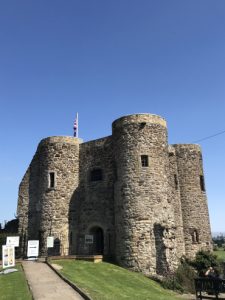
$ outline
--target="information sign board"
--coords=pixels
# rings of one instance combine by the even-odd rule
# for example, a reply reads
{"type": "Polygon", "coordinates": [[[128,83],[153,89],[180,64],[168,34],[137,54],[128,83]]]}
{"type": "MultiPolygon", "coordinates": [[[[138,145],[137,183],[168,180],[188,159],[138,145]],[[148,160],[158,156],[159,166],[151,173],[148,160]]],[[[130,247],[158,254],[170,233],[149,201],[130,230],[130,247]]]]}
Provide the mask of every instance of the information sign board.
{"type": "Polygon", "coordinates": [[[19,236],[7,236],[6,245],[9,246],[19,247],[19,236]]]}
{"type": "Polygon", "coordinates": [[[85,235],[85,244],[93,244],[93,235],[85,235]]]}
{"type": "Polygon", "coordinates": [[[28,258],[31,257],[38,257],[39,253],[39,240],[28,240],[27,256],[28,258]]]}
{"type": "Polygon", "coordinates": [[[15,248],[16,247],[12,246],[3,245],[2,248],[2,265],[3,269],[9,267],[15,266],[15,248]]]}
{"type": "Polygon", "coordinates": [[[54,237],[53,236],[49,236],[48,238],[47,236],[47,248],[53,248],[54,246],[54,237]]]}

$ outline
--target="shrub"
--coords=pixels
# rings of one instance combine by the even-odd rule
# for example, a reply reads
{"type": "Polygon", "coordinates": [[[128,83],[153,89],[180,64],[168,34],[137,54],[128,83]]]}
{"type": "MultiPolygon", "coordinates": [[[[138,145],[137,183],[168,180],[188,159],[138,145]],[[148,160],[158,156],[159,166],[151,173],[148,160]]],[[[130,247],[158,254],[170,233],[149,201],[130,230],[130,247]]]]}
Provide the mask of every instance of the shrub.
{"type": "Polygon", "coordinates": [[[0,233],[0,260],[2,257],[2,245],[5,245],[6,243],[6,238],[7,234],[5,233],[0,233]]]}
{"type": "Polygon", "coordinates": [[[216,269],[220,268],[219,267],[219,263],[217,260],[217,256],[213,254],[209,251],[202,251],[204,250],[197,252],[197,253],[195,258],[196,259],[189,263],[197,270],[199,276],[204,276],[205,273],[209,267],[213,267],[216,269]]]}
{"type": "Polygon", "coordinates": [[[180,264],[177,269],[174,273],[169,275],[163,280],[162,285],[165,288],[175,290],[182,293],[185,292],[193,293],[195,291],[194,284],[194,278],[196,277],[196,273],[192,266],[190,266],[187,260],[183,258],[180,264]]]}
{"type": "Polygon", "coordinates": [[[213,244],[213,251],[218,251],[219,249],[218,245],[217,244],[213,244]]]}
{"type": "Polygon", "coordinates": [[[175,274],[171,275],[168,275],[162,282],[162,286],[166,289],[174,290],[182,293],[184,292],[184,288],[182,286],[178,281],[175,274]]]}

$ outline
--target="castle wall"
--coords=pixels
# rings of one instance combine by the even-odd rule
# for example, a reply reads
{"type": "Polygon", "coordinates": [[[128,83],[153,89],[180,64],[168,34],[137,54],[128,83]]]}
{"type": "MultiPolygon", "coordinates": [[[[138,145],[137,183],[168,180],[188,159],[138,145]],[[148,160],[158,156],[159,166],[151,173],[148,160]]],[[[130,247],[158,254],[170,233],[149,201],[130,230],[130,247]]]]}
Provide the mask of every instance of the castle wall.
{"type": "Polygon", "coordinates": [[[63,255],[67,255],[69,252],[69,212],[71,199],[79,184],[79,146],[80,140],[72,137],[50,137],[42,141],[39,146],[39,158],[41,173],[42,175],[39,188],[40,188],[42,207],[40,226],[42,245],[42,252],[46,253],[46,239],[48,235],[53,235],[57,242],[58,249],[54,249],[63,255]],[[54,187],[50,187],[50,173],[54,173],[54,187]]]}
{"type": "Polygon", "coordinates": [[[178,145],[174,145],[176,152],[177,165],[179,177],[179,181],[181,201],[185,243],[185,252],[188,257],[193,258],[196,252],[202,249],[212,250],[211,232],[210,227],[206,193],[203,181],[201,187],[201,180],[205,181],[203,175],[202,156],[200,146],[191,144],[180,144],[178,145]]]}
{"type": "Polygon", "coordinates": [[[29,183],[30,173],[30,169],[28,168],[20,184],[19,189],[18,201],[17,208],[17,216],[18,216],[20,221],[19,224],[19,233],[25,229],[27,229],[28,218],[28,214],[29,196],[29,183]]]}
{"type": "MultiPolygon", "coordinates": [[[[19,216],[19,231],[23,232],[25,236],[24,239],[38,239],[39,237],[40,214],[42,207],[40,200],[39,186],[40,174],[39,160],[38,151],[37,151],[34,156],[24,177],[21,183],[19,191],[19,199],[17,211],[19,216]]],[[[26,251],[25,246],[23,251],[26,251]]]]}
{"type": "Polygon", "coordinates": [[[29,198],[29,184],[30,172],[30,168],[28,168],[20,184],[19,189],[18,199],[17,210],[17,215],[19,219],[19,225],[18,232],[21,236],[20,242],[21,252],[22,253],[24,253],[26,246],[27,238],[28,218],[29,198]]]}
{"type": "Polygon", "coordinates": [[[176,156],[175,149],[170,145],[168,148],[169,163],[168,174],[169,185],[168,190],[168,196],[170,200],[169,200],[174,210],[175,221],[176,227],[176,233],[177,255],[179,258],[185,255],[184,237],[183,226],[182,208],[181,206],[180,191],[179,176],[177,166],[176,156]]]}
{"type": "Polygon", "coordinates": [[[167,176],[169,162],[168,159],[167,130],[165,120],[155,115],[142,114],[128,116],[114,121],[113,126],[114,154],[117,171],[117,180],[115,184],[115,220],[116,242],[116,257],[119,264],[137,270],[141,271],[147,274],[152,273],[162,274],[174,268],[177,263],[174,213],[168,197],[168,180],[167,176]],[[141,158],[142,154],[148,156],[148,166],[142,166],[141,158]]]}
{"type": "Polygon", "coordinates": [[[96,254],[104,254],[106,256],[113,256],[114,248],[114,193],[113,189],[114,185],[114,170],[112,150],[112,144],[111,137],[107,137],[99,140],[83,143],[80,148],[80,183],[78,196],[74,198],[71,207],[72,212],[71,213],[72,218],[71,229],[74,234],[73,252],[77,253],[96,254]],[[96,230],[102,230],[103,238],[102,244],[102,249],[96,249],[101,248],[101,244],[96,248],[96,243],[100,243],[95,239],[98,239],[96,230]],[[84,239],[87,234],[94,234],[94,244],[85,244],[84,239]],[[96,170],[101,172],[102,178],[92,178],[93,174],[96,170]],[[101,179],[99,180],[92,180],[94,179],[101,179]]]}

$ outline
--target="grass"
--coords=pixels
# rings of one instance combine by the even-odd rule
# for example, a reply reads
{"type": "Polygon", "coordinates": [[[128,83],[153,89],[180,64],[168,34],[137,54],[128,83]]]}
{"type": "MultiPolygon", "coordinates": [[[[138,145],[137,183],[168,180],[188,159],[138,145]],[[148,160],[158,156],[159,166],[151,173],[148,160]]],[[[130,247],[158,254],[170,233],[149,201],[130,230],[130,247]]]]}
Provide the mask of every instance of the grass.
{"type": "Polygon", "coordinates": [[[11,273],[3,275],[0,275],[0,300],[30,300],[32,299],[26,280],[24,273],[20,264],[16,265],[16,267],[18,270],[18,272],[11,273]]]}
{"type": "Polygon", "coordinates": [[[223,248],[219,248],[219,250],[212,252],[217,256],[218,260],[223,261],[225,261],[225,250],[224,252],[223,248]]]}
{"type": "Polygon", "coordinates": [[[142,274],[129,271],[109,263],[94,263],[85,261],[67,260],[54,260],[55,263],[64,267],[59,272],[75,284],[94,300],[120,300],[124,299],[135,300],[169,300],[182,299],[176,294],[162,288],[159,284],[154,281],[149,279],[142,274]]]}

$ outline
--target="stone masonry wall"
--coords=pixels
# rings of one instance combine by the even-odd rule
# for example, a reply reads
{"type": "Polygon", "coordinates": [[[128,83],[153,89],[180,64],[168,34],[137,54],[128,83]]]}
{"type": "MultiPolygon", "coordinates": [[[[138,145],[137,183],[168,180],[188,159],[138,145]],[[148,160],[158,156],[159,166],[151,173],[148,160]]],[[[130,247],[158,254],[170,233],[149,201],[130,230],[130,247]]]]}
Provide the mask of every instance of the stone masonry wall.
{"type": "MultiPolygon", "coordinates": [[[[72,209],[72,219],[71,228],[74,237],[73,241],[77,244],[73,246],[73,251],[77,253],[96,254],[102,254],[100,253],[96,253],[97,249],[92,249],[95,247],[95,243],[86,245],[84,242],[84,238],[85,234],[92,234],[91,230],[99,228],[103,231],[104,248],[103,252],[105,256],[113,256],[114,248],[114,170],[111,137],[104,138],[94,141],[81,144],[80,151],[80,179],[79,192],[78,196],[74,198],[72,209]],[[91,181],[91,172],[96,169],[102,171],[102,180],[91,181]]],[[[98,238],[94,234],[94,239],[98,238]]]]}
{"type": "Polygon", "coordinates": [[[169,146],[168,149],[169,162],[168,177],[169,182],[168,193],[169,198],[174,210],[175,219],[176,227],[176,235],[177,251],[177,255],[179,258],[185,255],[184,235],[183,222],[182,211],[180,195],[180,191],[179,176],[177,168],[177,165],[175,149],[171,146],[169,146]]]}
{"type": "Polygon", "coordinates": [[[177,262],[174,212],[168,197],[168,152],[166,123],[164,119],[154,115],[143,114],[129,116],[116,120],[113,124],[113,130],[114,152],[117,170],[117,180],[115,184],[115,219],[116,241],[116,257],[119,264],[147,274],[153,273],[163,274],[176,266],[177,262]],[[141,163],[141,155],[148,155],[149,163],[148,167],[143,167],[141,163]]]}
{"type": "Polygon", "coordinates": [[[79,146],[80,140],[72,137],[51,137],[46,139],[42,140],[38,148],[40,171],[42,175],[40,179],[39,190],[41,206],[42,207],[40,220],[41,250],[42,254],[46,254],[46,240],[48,235],[53,235],[59,245],[59,254],[66,255],[69,253],[69,215],[70,203],[73,195],[79,184],[79,146]],[[49,174],[50,172],[55,174],[55,187],[49,187],[49,174]]]}
{"type": "Polygon", "coordinates": [[[206,194],[205,190],[202,190],[200,180],[200,176],[203,176],[202,156],[200,146],[191,144],[180,144],[178,145],[174,145],[176,152],[177,165],[179,176],[179,180],[181,200],[183,221],[184,227],[185,249],[186,255],[191,258],[193,258],[196,252],[202,249],[212,250],[212,244],[208,210],[206,194]]]}
{"type": "Polygon", "coordinates": [[[20,184],[19,189],[18,201],[17,210],[17,215],[19,219],[19,227],[18,231],[21,237],[20,240],[21,253],[24,253],[26,249],[27,238],[28,218],[29,198],[29,184],[30,172],[30,168],[28,168],[20,184]]]}

